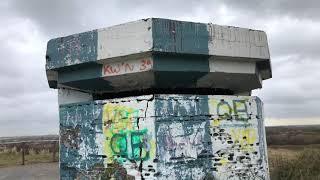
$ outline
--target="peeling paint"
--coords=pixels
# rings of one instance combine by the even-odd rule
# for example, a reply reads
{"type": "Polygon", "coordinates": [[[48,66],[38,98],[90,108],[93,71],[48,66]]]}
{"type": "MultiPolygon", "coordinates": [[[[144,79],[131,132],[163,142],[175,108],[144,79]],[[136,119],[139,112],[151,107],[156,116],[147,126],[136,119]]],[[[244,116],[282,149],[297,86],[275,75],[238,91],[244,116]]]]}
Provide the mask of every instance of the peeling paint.
{"type": "Polygon", "coordinates": [[[265,75],[263,75],[263,79],[267,79],[272,76],[267,71],[271,71],[270,62],[270,57],[266,33],[262,31],[228,26],[222,26],[214,24],[199,23],[157,18],[151,18],[145,21],[140,20],[123,24],[100,29],[58,38],[50,40],[47,45],[46,66],[47,70],[57,69],[90,62],[95,63],[99,63],[107,61],[112,61],[119,57],[141,55],[152,52],[187,54],[210,56],[212,57],[233,60],[241,62],[261,62],[259,67],[265,67],[262,69],[267,70],[265,75]]]}
{"type": "Polygon", "coordinates": [[[52,69],[88,62],[97,60],[97,40],[98,36],[97,34],[97,30],[92,30],[94,31],[90,31],[82,33],[54,39],[50,40],[47,45],[47,51],[46,55],[47,59],[46,65],[46,69],[52,69]]]}
{"type": "Polygon", "coordinates": [[[202,179],[206,178],[223,179],[269,179],[262,106],[261,102],[257,97],[241,96],[216,96],[194,95],[169,95],[152,95],[114,99],[78,104],[60,105],[61,153],[61,179],[67,179],[66,177],[73,179],[108,179],[113,178],[126,179],[202,179]]]}

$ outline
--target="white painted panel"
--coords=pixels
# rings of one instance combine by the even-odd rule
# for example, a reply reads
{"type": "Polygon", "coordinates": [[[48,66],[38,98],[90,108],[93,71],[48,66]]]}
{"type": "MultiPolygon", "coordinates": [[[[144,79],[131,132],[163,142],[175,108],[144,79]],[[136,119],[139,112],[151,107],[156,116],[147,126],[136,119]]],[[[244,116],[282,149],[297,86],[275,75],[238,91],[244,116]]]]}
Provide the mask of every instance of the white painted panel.
{"type": "Polygon", "coordinates": [[[98,59],[103,59],[132,54],[148,51],[152,48],[152,22],[150,18],[146,20],[141,20],[133,22],[127,23],[98,30],[98,59]]]}
{"type": "Polygon", "coordinates": [[[209,39],[208,46],[210,55],[222,56],[239,57],[257,58],[264,59],[270,59],[269,55],[268,44],[265,32],[261,31],[235,27],[215,25],[213,24],[208,24],[207,28],[209,32],[209,39]]]}
{"type": "Polygon", "coordinates": [[[215,72],[234,73],[239,73],[250,74],[254,74],[255,72],[256,66],[256,62],[243,61],[225,60],[219,60],[212,58],[213,59],[209,59],[209,62],[210,72],[215,72]]]}

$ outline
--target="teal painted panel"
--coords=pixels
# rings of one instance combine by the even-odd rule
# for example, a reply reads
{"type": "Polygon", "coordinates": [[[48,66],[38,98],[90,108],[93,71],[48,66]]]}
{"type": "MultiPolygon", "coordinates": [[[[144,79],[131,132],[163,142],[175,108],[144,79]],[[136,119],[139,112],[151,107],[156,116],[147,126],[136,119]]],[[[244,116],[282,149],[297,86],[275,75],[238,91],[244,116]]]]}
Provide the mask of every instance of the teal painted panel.
{"type": "Polygon", "coordinates": [[[97,40],[98,36],[97,34],[97,30],[92,30],[94,31],[90,31],[82,33],[54,39],[50,40],[47,45],[47,49],[46,58],[47,62],[46,67],[48,69],[54,69],[66,66],[68,66],[88,62],[92,61],[96,61],[97,57],[97,40]]]}
{"type": "Polygon", "coordinates": [[[83,80],[68,82],[62,84],[64,85],[80,89],[84,90],[88,90],[93,92],[100,91],[113,91],[114,93],[114,88],[110,82],[105,80],[102,78],[97,78],[93,79],[83,80]]]}
{"type": "Polygon", "coordinates": [[[197,88],[197,83],[198,79],[199,79],[207,74],[206,72],[177,72],[167,71],[164,71],[160,72],[155,72],[155,88],[164,89],[173,89],[178,88],[186,90],[188,89],[197,88]]]}
{"type": "Polygon", "coordinates": [[[213,154],[212,143],[210,135],[210,122],[208,96],[202,95],[180,95],[170,96],[156,95],[155,100],[155,130],[157,135],[156,139],[157,149],[156,157],[159,157],[157,169],[161,169],[161,176],[164,178],[174,177],[178,179],[202,179],[204,178],[198,175],[202,173],[207,174],[212,173],[212,164],[211,155],[213,154]],[[193,141],[193,146],[197,149],[201,149],[196,159],[188,157],[189,154],[184,154],[183,151],[179,152],[180,147],[193,141]],[[179,146],[175,141],[180,138],[181,142],[179,146]],[[201,143],[196,143],[196,142],[201,135],[201,143]]]}
{"type": "Polygon", "coordinates": [[[153,67],[155,74],[155,87],[158,88],[196,88],[198,80],[209,73],[209,65],[208,56],[196,55],[189,55],[183,54],[185,55],[153,54],[153,67]]]}
{"type": "Polygon", "coordinates": [[[205,55],[209,54],[208,45],[209,37],[209,33],[206,24],[200,23],[188,22],[178,21],[165,19],[161,19],[153,18],[152,22],[153,51],[180,53],[197,54],[205,54],[205,55]]]}
{"type": "Polygon", "coordinates": [[[79,89],[95,91],[115,91],[120,92],[122,88],[118,88],[120,84],[125,90],[132,90],[152,88],[173,88],[171,87],[195,88],[198,80],[209,72],[209,64],[207,56],[199,55],[179,55],[159,54],[155,54],[152,56],[153,60],[153,69],[149,74],[148,78],[144,78],[142,74],[148,75],[144,72],[132,73],[109,77],[102,77],[102,65],[94,62],[77,65],[59,70],[58,83],[79,89]],[[126,82],[130,82],[134,81],[145,86],[140,87],[132,86],[133,87],[126,86],[126,82]],[[138,80],[143,77],[145,81],[138,80]],[[150,78],[151,75],[155,78],[150,78]],[[149,78],[150,81],[146,81],[149,78]],[[154,83],[150,83],[151,80],[154,83]],[[113,87],[115,83],[116,87],[113,87]]]}
{"type": "Polygon", "coordinates": [[[153,67],[154,71],[163,71],[192,72],[208,72],[210,71],[209,67],[209,63],[208,56],[182,55],[159,54],[155,54],[151,57],[153,57],[153,67]]]}
{"type": "Polygon", "coordinates": [[[86,80],[100,78],[102,75],[102,66],[101,64],[93,63],[86,63],[88,64],[83,64],[64,70],[60,70],[59,73],[58,79],[58,83],[64,83],[68,82],[86,80]]]}
{"type": "Polygon", "coordinates": [[[102,111],[101,105],[93,102],[86,103],[70,105],[65,105],[60,107],[60,175],[61,179],[75,179],[78,177],[82,177],[82,179],[90,179],[87,177],[94,177],[97,175],[93,173],[99,174],[99,167],[103,167],[103,155],[99,153],[102,149],[96,143],[100,141],[97,138],[98,134],[102,134],[102,130],[101,117],[102,116],[101,109],[102,111]],[[86,151],[81,151],[81,149],[86,149],[86,151]]]}

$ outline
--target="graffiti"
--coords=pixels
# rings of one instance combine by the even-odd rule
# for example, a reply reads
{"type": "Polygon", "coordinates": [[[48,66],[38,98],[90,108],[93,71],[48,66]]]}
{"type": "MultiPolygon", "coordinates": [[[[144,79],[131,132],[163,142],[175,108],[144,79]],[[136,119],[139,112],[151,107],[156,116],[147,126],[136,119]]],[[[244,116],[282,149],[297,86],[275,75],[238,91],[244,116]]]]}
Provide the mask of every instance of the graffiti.
{"type": "Polygon", "coordinates": [[[120,164],[128,160],[134,160],[136,161],[149,159],[150,153],[150,144],[148,134],[148,130],[145,128],[140,130],[138,125],[139,113],[140,110],[121,105],[105,104],[103,111],[103,123],[104,125],[103,130],[105,137],[105,152],[108,160],[106,161],[109,163],[114,161],[115,158],[120,164]]]}
{"type": "Polygon", "coordinates": [[[145,129],[141,131],[132,131],[125,133],[117,133],[112,136],[110,142],[110,147],[114,156],[119,156],[122,158],[127,158],[133,160],[145,160],[149,159],[149,150],[150,150],[146,135],[147,133],[147,129],[145,129]],[[128,144],[128,137],[129,135],[131,139],[130,144],[128,144]],[[131,151],[127,148],[131,146],[131,151]]]}
{"type": "Polygon", "coordinates": [[[142,130],[144,131],[136,131],[131,133],[131,140],[132,156],[134,160],[145,160],[149,159],[149,155],[150,147],[148,140],[148,138],[144,135],[146,135],[147,129],[142,130]]]}
{"type": "Polygon", "coordinates": [[[167,122],[163,123],[159,123],[157,133],[157,143],[162,145],[157,147],[159,157],[160,155],[165,158],[161,160],[165,162],[175,161],[182,158],[183,159],[190,158],[195,160],[204,148],[205,150],[205,144],[203,144],[205,133],[204,129],[207,124],[204,122],[167,122]]]}
{"type": "Polygon", "coordinates": [[[159,103],[162,107],[157,107],[161,112],[156,112],[157,115],[161,115],[158,120],[156,132],[157,142],[160,146],[157,147],[157,154],[160,162],[158,166],[163,176],[168,177],[174,175],[183,179],[200,179],[204,177],[214,177],[214,179],[267,179],[266,166],[266,159],[262,159],[262,152],[260,148],[264,142],[259,141],[259,137],[264,135],[258,134],[258,119],[252,117],[258,113],[254,108],[258,105],[253,104],[253,100],[246,98],[209,98],[206,104],[201,98],[194,102],[185,98],[181,98],[177,96],[174,101],[169,101],[172,99],[162,99],[163,103],[159,103]],[[205,113],[206,105],[210,108],[205,113]]]}
{"type": "Polygon", "coordinates": [[[224,99],[220,99],[218,102],[216,99],[211,99],[210,101],[210,105],[212,105],[215,110],[217,115],[218,115],[223,119],[231,120],[246,121],[249,119],[250,119],[250,114],[248,113],[248,109],[247,100],[243,99],[238,99],[230,101],[225,101],[224,99]]]}
{"type": "Polygon", "coordinates": [[[231,127],[230,132],[232,139],[235,143],[239,143],[241,148],[244,149],[248,150],[249,149],[247,148],[252,149],[253,145],[256,145],[254,144],[257,140],[257,133],[256,129],[252,128],[232,128],[231,127]]]}
{"type": "Polygon", "coordinates": [[[203,179],[207,178],[220,179],[268,179],[268,171],[266,151],[265,136],[261,122],[262,117],[261,104],[252,97],[213,96],[163,95],[156,95],[152,96],[142,96],[131,98],[114,99],[102,101],[96,101],[97,105],[91,111],[89,106],[76,106],[75,110],[71,108],[65,108],[61,115],[72,129],[63,131],[63,148],[61,152],[64,159],[62,166],[65,170],[61,173],[66,177],[76,170],[76,177],[106,177],[115,178],[128,177],[138,179],[203,179]],[[78,143],[74,144],[70,139],[74,139],[78,143]],[[101,113],[100,117],[89,112],[97,114],[101,113]],[[79,169],[72,169],[74,167],[79,169]]]}
{"type": "Polygon", "coordinates": [[[145,71],[151,70],[153,66],[153,62],[152,59],[143,59],[141,60],[130,60],[118,62],[113,62],[104,64],[102,70],[102,75],[105,76],[110,76],[119,75],[123,74],[140,72],[145,71]]]}

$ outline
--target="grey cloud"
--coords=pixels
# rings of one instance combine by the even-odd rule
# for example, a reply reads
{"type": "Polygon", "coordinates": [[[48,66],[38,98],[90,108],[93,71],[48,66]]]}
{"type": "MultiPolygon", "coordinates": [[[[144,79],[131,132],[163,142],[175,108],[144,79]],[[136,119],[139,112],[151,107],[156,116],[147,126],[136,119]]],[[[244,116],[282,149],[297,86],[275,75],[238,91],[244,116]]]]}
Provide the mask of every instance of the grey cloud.
{"type": "Polygon", "coordinates": [[[35,37],[31,29],[25,29],[25,27],[30,25],[22,18],[9,13],[4,16],[0,16],[0,22],[5,23],[0,32],[0,88],[0,120],[1,124],[0,129],[0,136],[28,135],[41,134],[46,134],[50,133],[55,134],[58,132],[58,107],[56,99],[57,95],[56,91],[49,89],[47,83],[45,74],[44,57],[45,52],[41,52],[45,47],[45,41],[39,43],[38,40],[42,41],[40,37],[35,37]],[[31,49],[40,49],[35,52],[31,49]],[[30,48],[30,46],[36,46],[36,48],[30,48]]]}
{"type": "Polygon", "coordinates": [[[174,0],[176,1],[169,0],[165,0],[161,1],[153,0],[148,1],[140,0],[135,1],[125,0],[121,0],[117,1],[117,8],[123,8],[128,10],[137,9],[143,9],[146,11],[151,11],[156,13],[157,14],[162,14],[162,15],[166,14],[166,16],[170,17],[179,15],[180,16],[184,15],[185,14],[192,14],[196,9],[198,7],[206,6],[206,5],[214,3],[216,1],[204,0],[199,1],[197,0],[187,0],[189,1],[181,0],[174,0]]]}
{"type": "Polygon", "coordinates": [[[44,56],[40,55],[34,56],[34,55],[19,53],[15,52],[7,47],[3,46],[2,47],[0,43],[0,48],[5,53],[1,54],[0,69],[0,87],[1,85],[0,93],[0,97],[10,98],[14,98],[23,95],[27,95],[41,92],[48,91],[48,87],[46,79],[44,64],[44,56]]]}
{"type": "Polygon", "coordinates": [[[212,10],[217,10],[217,7],[223,5],[229,8],[233,11],[238,11],[242,14],[248,15],[252,17],[259,18],[286,16],[289,16],[300,19],[319,19],[320,15],[320,2],[317,0],[310,0],[306,1],[296,0],[270,0],[266,1],[254,0],[241,1],[237,0],[228,0],[224,1],[218,0],[178,0],[174,1],[166,0],[160,2],[155,0],[146,1],[140,0],[136,1],[124,0],[118,0],[118,7],[125,8],[125,9],[142,8],[146,10],[155,11],[160,11],[167,13],[172,16],[180,15],[184,14],[192,14],[197,7],[201,7],[209,16],[216,13],[212,10]]]}
{"type": "Polygon", "coordinates": [[[314,24],[311,26],[306,26],[302,21],[295,26],[289,27],[282,27],[281,25],[278,27],[280,32],[278,34],[277,32],[270,34],[269,38],[270,42],[270,48],[272,55],[278,56],[292,54],[297,54],[306,58],[312,58],[316,59],[320,57],[320,53],[319,49],[320,45],[320,34],[318,33],[320,29],[320,23],[318,23],[318,26],[314,26],[314,24]]]}
{"type": "Polygon", "coordinates": [[[277,58],[273,60],[275,65],[273,69],[273,78],[264,82],[262,90],[256,90],[254,94],[261,97],[265,104],[266,112],[267,117],[274,118],[307,118],[305,117],[315,118],[320,117],[320,112],[318,106],[320,99],[320,90],[319,92],[320,85],[318,82],[320,75],[318,70],[320,67],[320,62],[306,59],[302,57],[303,61],[298,57],[290,57],[290,56],[281,60],[285,63],[277,63],[277,58]]]}
{"type": "Polygon", "coordinates": [[[4,99],[0,98],[1,102],[0,105],[2,109],[2,113],[0,115],[1,124],[0,131],[0,136],[24,135],[45,134],[56,134],[58,131],[58,112],[57,114],[58,105],[56,101],[56,93],[52,89],[51,91],[29,95],[22,95],[18,97],[14,97],[10,99],[4,99]]]}
{"type": "Polygon", "coordinates": [[[14,0],[10,2],[10,9],[14,12],[16,16],[18,16],[33,20],[39,25],[39,27],[49,34],[55,34],[63,32],[68,32],[73,31],[72,29],[76,30],[80,26],[80,20],[78,15],[82,14],[81,13],[81,3],[79,3],[75,0],[70,0],[66,1],[62,0],[50,1],[44,1],[32,0],[28,1],[18,0],[14,0]]]}
{"type": "MultiPolygon", "coordinates": [[[[103,27],[113,25],[143,18],[155,17],[174,18],[191,15],[199,7],[205,6],[205,4],[202,5],[194,0],[186,2],[180,0],[178,1],[170,1],[168,0],[159,2],[159,1],[111,1],[95,0],[97,1],[71,0],[68,1],[60,0],[53,1],[45,0],[40,1],[36,0],[22,1],[24,0],[14,0],[6,6],[12,11],[15,12],[15,15],[33,20],[45,33],[51,37],[66,35],[103,27]]],[[[209,0],[205,2],[212,4],[209,0]]]]}
{"type": "Polygon", "coordinates": [[[268,17],[272,16],[276,17],[281,16],[291,16],[295,18],[302,19],[315,19],[319,20],[320,16],[320,12],[319,10],[320,6],[320,2],[317,0],[310,0],[306,1],[296,0],[270,0],[266,1],[254,0],[243,1],[235,0],[226,0],[225,3],[230,7],[236,10],[240,10],[243,13],[249,13],[253,15],[253,16],[268,17]]]}
{"type": "MultiPolygon", "coordinates": [[[[265,105],[265,116],[266,118],[287,119],[289,122],[291,118],[292,119],[301,119],[302,122],[301,122],[303,125],[303,119],[308,118],[315,118],[319,119],[319,116],[317,104],[307,103],[308,104],[303,103],[296,106],[291,106],[275,105],[271,106],[267,105],[265,105]],[[277,112],[277,114],[271,113],[273,112],[277,112]]],[[[286,124],[286,122],[283,122],[283,124],[286,124]]]]}

